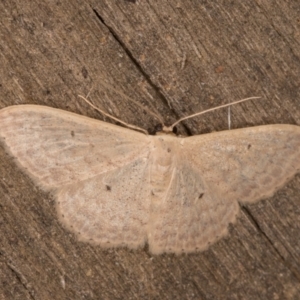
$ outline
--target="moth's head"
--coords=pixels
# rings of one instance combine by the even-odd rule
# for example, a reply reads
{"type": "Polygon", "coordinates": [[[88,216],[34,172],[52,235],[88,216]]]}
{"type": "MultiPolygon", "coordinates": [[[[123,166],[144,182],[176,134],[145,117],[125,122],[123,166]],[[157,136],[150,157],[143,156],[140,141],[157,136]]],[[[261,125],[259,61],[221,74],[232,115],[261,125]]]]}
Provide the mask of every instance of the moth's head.
{"type": "Polygon", "coordinates": [[[149,134],[152,135],[171,135],[176,136],[177,132],[177,128],[174,126],[166,126],[160,123],[155,126],[154,129],[149,131],[149,134]]]}

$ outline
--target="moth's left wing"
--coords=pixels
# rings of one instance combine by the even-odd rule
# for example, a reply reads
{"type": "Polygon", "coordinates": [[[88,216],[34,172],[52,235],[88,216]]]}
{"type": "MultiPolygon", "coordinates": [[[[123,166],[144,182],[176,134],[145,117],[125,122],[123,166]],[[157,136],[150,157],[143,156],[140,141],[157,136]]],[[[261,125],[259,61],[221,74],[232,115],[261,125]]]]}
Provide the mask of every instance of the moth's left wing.
{"type": "Polygon", "coordinates": [[[84,180],[109,171],[117,169],[139,158],[148,156],[149,138],[145,135],[125,128],[65,111],[44,106],[28,105],[6,107],[0,111],[0,137],[9,152],[16,158],[16,162],[31,176],[35,183],[47,189],[52,189],[84,180]]]}
{"type": "Polygon", "coordinates": [[[131,130],[64,111],[47,107],[27,105],[6,108],[0,111],[0,136],[9,152],[14,156],[19,164],[33,179],[37,185],[53,190],[56,200],[56,204],[59,218],[66,227],[77,235],[80,240],[86,241],[106,247],[125,246],[132,248],[143,246],[146,240],[146,229],[149,216],[150,197],[149,174],[149,158],[151,139],[145,135],[131,130]]]}
{"type": "Polygon", "coordinates": [[[133,249],[144,246],[147,235],[147,226],[149,221],[150,201],[149,193],[150,189],[149,180],[149,161],[141,157],[119,168],[96,176],[83,181],[62,187],[57,192],[56,197],[58,216],[61,222],[70,230],[75,233],[79,240],[88,242],[106,247],[126,246],[133,249]]]}

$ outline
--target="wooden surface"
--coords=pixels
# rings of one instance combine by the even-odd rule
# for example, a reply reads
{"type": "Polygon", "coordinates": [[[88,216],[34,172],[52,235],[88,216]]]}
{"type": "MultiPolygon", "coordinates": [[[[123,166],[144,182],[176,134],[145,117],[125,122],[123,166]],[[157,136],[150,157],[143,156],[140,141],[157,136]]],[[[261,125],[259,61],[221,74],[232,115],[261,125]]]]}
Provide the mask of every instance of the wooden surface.
{"type": "MultiPolygon", "coordinates": [[[[82,101],[77,95],[90,95],[94,103],[122,120],[147,129],[153,128],[158,122],[125,97],[121,93],[162,115],[167,125],[185,115],[250,96],[261,96],[262,99],[235,106],[231,111],[233,128],[276,123],[300,124],[300,1],[291,1],[146,1],[142,0],[132,1],[35,1],[0,1],[0,108],[20,104],[37,104],[55,107],[111,122],[82,101]]],[[[135,251],[124,249],[105,250],[79,242],[58,223],[52,196],[39,190],[26,175],[22,173],[0,144],[0,299],[215,299],[300,299],[300,175],[296,176],[271,198],[253,205],[242,207],[240,216],[236,224],[230,226],[230,235],[202,253],[176,256],[170,255],[151,256],[146,248],[135,251]]],[[[228,129],[226,108],[186,122],[179,126],[179,131],[187,135],[228,129]]]]}

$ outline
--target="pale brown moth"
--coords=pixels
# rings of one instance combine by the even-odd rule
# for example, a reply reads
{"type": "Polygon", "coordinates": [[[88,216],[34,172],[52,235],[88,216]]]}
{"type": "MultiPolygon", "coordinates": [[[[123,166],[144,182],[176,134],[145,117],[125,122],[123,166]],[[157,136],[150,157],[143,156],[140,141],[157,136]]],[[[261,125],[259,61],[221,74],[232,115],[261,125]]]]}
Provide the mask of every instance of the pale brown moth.
{"type": "Polygon", "coordinates": [[[238,202],[243,204],[252,203],[272,195],[300,170],[300,127],[293,125],[267,125],[219,132],[188,137],[177,137],[169,134],[152,136],[132,130],[58,109],[42,106],[28,105],[6,107],[0,111],[0,140],[11,155],[15,157],[21,169],[30,175],[35,184],[54,194],[59,220],[81,240],[105,247],[113,247],[126,246],[134,250],[148,243],[150,252],[154,254],[190,252],[206,250],[208,246],[227,234],[229,223],[234,223],[240,209],[238,202]]]}

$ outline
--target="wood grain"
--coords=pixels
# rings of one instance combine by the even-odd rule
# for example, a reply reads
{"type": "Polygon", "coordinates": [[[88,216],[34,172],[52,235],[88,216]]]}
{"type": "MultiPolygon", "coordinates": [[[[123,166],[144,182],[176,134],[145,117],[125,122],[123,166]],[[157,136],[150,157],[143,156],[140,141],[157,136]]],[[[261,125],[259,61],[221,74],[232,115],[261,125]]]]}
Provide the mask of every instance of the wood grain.
{"type": "MultiPolygon", "coordinates": [[[[111,122],[99,114],[80,99],[77,94],[89,95],[95,104],[125,121],[146,129],[154,127],[158,121],[124,97],[122,93],[162,115],[166,123],[170,124],[181,116],[250,96],[261,96],[263,99],[233,107],[231,111],[232,127],[239,128],[255,125],[284,123],[300,125],[300,45],[299,1],[274,2],[269,0],[236,2],[176,1],[47,1],[1,1],[0,6],[0,108],[18,104],[37,104],[55,107],[111,122]],[[106,84],[112,85],[118,92],[113,91],[106,84]]],[[[300,179],[299,174],[272,198],[254,205],[243,206],[239,220],[230,230],[230,235],[203,253],[182,256],[164,255],[151,257],[147,248],[134,252],[126,249],[106,250],[77,241],[58,222],[52,197],[38,189],[21,171],[0,145],[0,299],[225,299],[297,299],[300,294],[300,208],[300,179]]],[[[180,133],[195,134],[228,129],[226,108],[185,122],[178,129],[180,133]]]]}

